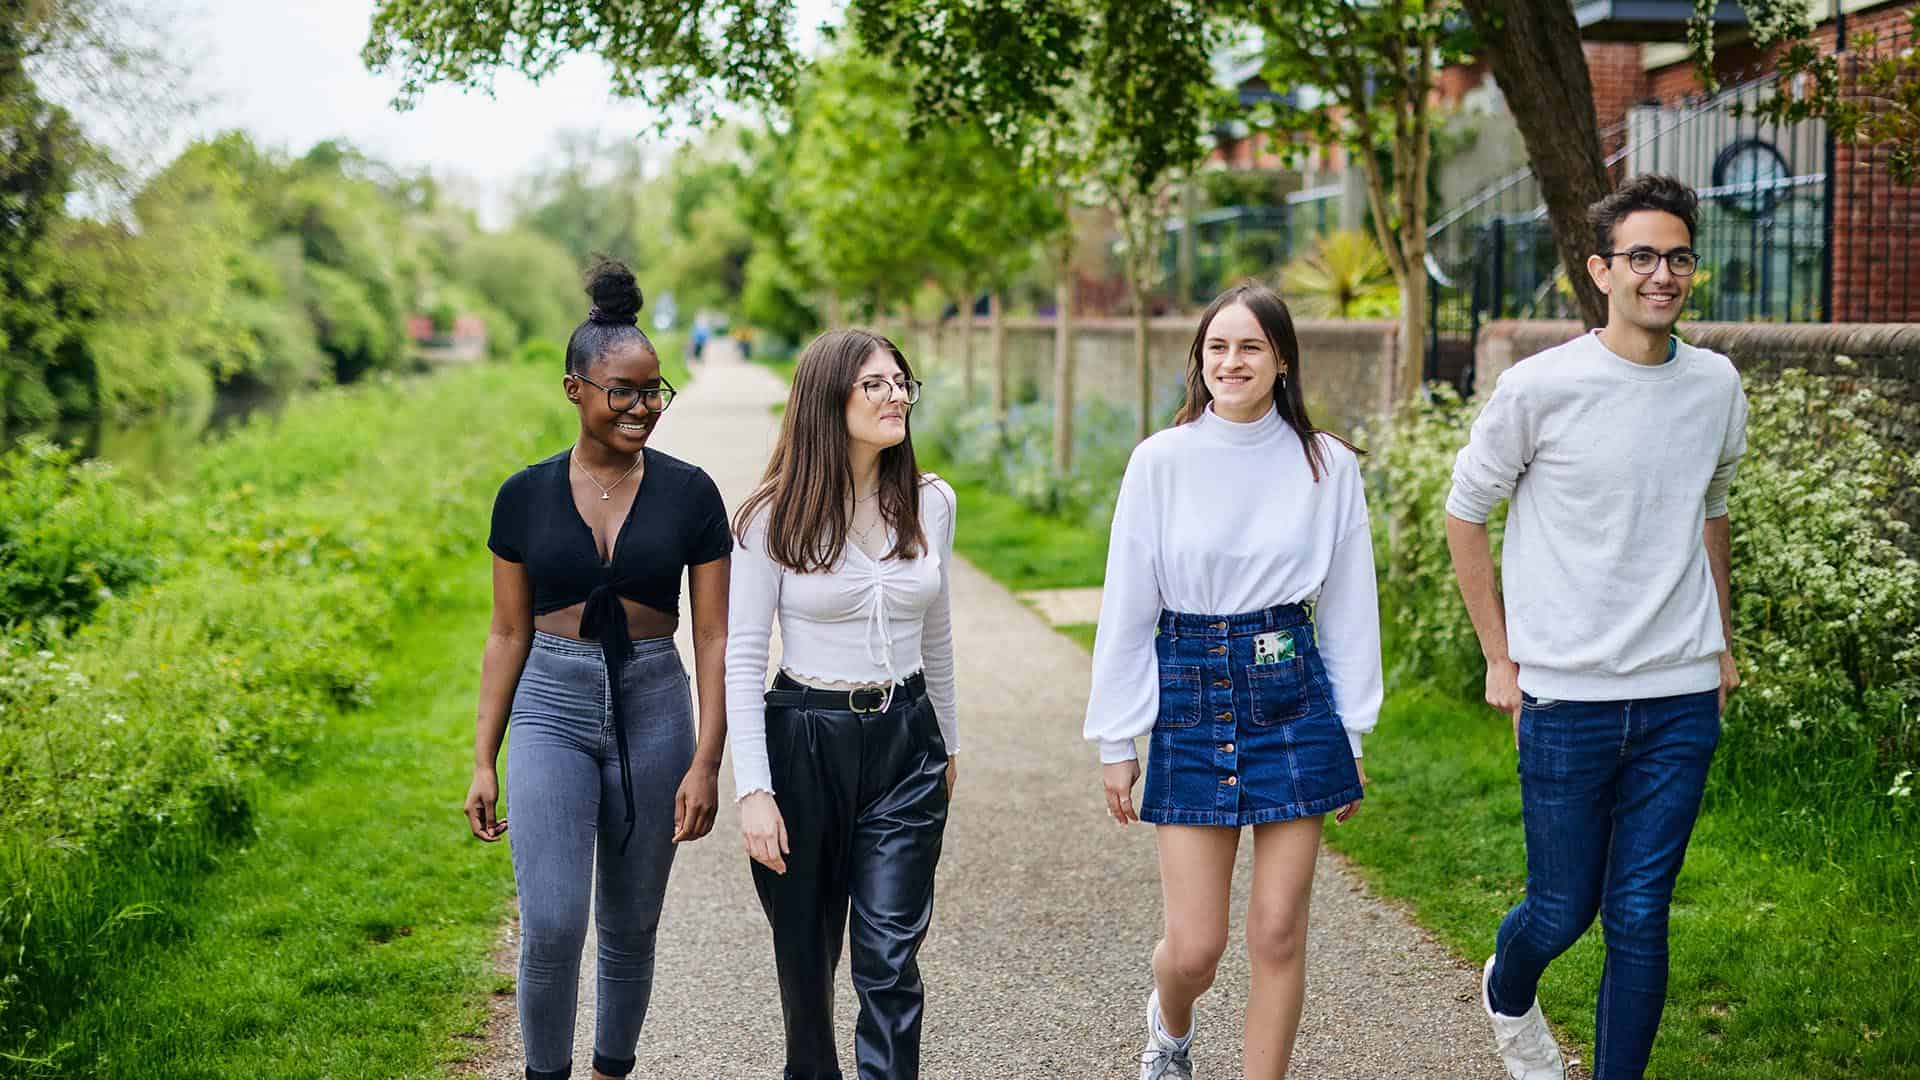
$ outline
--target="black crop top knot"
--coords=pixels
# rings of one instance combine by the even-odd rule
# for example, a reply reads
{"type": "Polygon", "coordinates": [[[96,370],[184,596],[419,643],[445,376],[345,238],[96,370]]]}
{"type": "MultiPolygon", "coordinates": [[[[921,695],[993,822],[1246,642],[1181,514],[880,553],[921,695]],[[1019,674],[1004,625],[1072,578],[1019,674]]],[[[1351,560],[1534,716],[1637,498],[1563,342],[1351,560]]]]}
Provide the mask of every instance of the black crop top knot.
{"type": "Polygon", "coordinates": [[[716,485],[702,469],[657,451],[645,448],[640,486],[614,541],[611,563],[602,563],[592,530],[573,503],[567,450],[515,473],[501,486],[494,505],[488,548],[503,560],[524,564],[531,582],[535,616],[583,603],[580,637],[598,642],[607,668],[611,710],[624,789],[627,831],[620,848],[624,852],[635,822],[619,675],[632,651],[622,597],[677,617],[682,570],[727,556],[733,547],[725,506],[716,485]]]}

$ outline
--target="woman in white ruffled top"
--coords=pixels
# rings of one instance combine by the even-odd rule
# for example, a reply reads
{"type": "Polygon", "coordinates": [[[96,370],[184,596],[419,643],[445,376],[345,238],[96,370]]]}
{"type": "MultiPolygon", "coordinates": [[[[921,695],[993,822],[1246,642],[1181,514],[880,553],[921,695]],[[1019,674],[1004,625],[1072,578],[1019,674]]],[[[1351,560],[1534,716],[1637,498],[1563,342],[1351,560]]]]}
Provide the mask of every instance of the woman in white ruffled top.
{"type": "Polygon", "coordinates": [[[727,704],[737,795],[757,892],[772,928],[785,1023],[787,1080],[840,1078],[832,1020],[832,995],[842,933],[848,935],[860,1012],[855,1037],[859,1077],[917,1078],[923,993],[915,957],[930,921],[934,875],[956,772],[957,724],[948,579],[956,505],[951,487],[916,468],[907,419],[921,387],[895,344],[871,332],[838,329],[819,336],[801,355],[777,447],[761,485],[735,516],[727,663],[727,704]],[[771,630],[777,619],[783,646],[778,675],[768,689],[771,630]]]}

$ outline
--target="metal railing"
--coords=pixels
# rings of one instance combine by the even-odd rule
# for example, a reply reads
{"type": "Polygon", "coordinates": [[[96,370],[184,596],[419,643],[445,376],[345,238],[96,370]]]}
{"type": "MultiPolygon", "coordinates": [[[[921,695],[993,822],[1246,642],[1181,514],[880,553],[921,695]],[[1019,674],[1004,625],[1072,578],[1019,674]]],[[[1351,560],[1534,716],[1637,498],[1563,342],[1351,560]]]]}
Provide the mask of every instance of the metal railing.
{"type": "MultiPolygon", "coordinates": [[[[1895,186],[1884,168],[1884,150],[1837,145],[1818,118],[1784,126],[1756,116],[1754,107],[1777,92],[1794,92],[1770,71],[1712,95],[1631,109],[1625,122],[1601,133],[1602,146],[1619,146],[1605,160],[1612,181],[1643,172],[1667,172],[1696,189],[1702,201],[1694,243],[1702,255],[1687,318],[1735,321],[1905,321],[1920,318],[1920,292],[1909,271],[1920,243],[1920,191],[1895,186]]],[[[1492,319],[1577,317],[1536,178],[1522,169],[1438,218],[1430,229],[1428,376],[1471,386],[1473,349],[1481,326],[1492,319]]],[[[1909,45],[1909,32],[1882,33],[1872,52],[1842,54],[1842,86],[1852,87],[1862,67],[1909,45]]]]}

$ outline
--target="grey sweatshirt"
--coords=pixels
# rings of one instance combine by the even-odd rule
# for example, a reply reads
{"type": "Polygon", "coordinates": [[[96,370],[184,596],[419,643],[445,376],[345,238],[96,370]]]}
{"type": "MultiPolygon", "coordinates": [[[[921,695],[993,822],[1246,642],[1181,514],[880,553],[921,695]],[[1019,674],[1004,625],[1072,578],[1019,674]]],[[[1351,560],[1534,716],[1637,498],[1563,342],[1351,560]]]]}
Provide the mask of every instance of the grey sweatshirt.
{"type": "Polygon", "coordinates": [[[1512,498],[1504,540],[1502,576],[1510,655],[1518,666],[1520,689],[1541,699],[1620,700],[1699,692],[1719,686],[1718,655],[1727,646],[1702,533],[1705,519],[1727,515],[1727,495],[1746,442],[1747,407],[1738,372],[1725,356],[1681,343],[1663,365],[1640,365],[1614,354],[1592,333],[1524,360],[1501,376],[1456,460],[1446,512],[1465,521],[1483,522],[1499,499],[1512,498]]]}

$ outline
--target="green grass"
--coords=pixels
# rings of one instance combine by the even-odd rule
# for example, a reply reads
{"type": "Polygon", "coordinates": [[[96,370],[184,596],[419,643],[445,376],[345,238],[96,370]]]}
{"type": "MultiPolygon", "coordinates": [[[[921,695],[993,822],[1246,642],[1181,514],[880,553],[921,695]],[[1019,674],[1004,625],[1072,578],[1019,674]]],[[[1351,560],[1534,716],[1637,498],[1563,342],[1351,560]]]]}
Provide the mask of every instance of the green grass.
{"type": "Polygon", "coordinates": [[[1096,623],[1077,623],[1075,624],[1064,624],[1055,626],[1055,630],[1080,644],[1087,652],[1092,653],[1095,639],[1096,623]]]}
{"type": "MultiPolygon", "coordinates": [[[[1796,779],[1742,761],[1742,750],[1722,748],[1676,894],[1672,917],[1670,996],[1649,1075],[1724,1080],[1813,1080],[1920,1075],[1920,1032],[1915,1031],[1913,1002],[1920,999],[1920,931],[1914,916],[1914,819],[1860,792],[1816,812],[1796,779]]],[[[1416,687],[1390,694],[1376,732],[1368,738],[1369,796],[1357,819],[1328,833],[1329,843],[1349,856],[1376,891],[1407,902],[1419,920],[1462,958],[1477,962],[1490,952],[1498,920],[1524,892],[1524,843],[1510,722],[1486,709],[1416,687]]],[[[1549,1017],[1591,1057],[1593,1011],[1603,952],[1598,926],[1550,969],[1539,993],[1549,1017]]]]}
{"type": "Polygon", "coordinates": [[[920,465],[925,470],[937,472],[953,486],[960,506],[956,545],[961,554],[1004,585],[1016,591],[1098,585],[1104,577],[1108,538],[1105,531],[1038,515],[1018,499],[957,472],[950,463],[930,452],[919,452],[920,465]]]}
{"type": "MultiPolygon", "coordinates": [[[[1823,742],[1749,744],[1752,736],[1729,730],[1715,764],[1672,912],[1670,996],[1649,1076],[1701,1080],[1837,1080],[1854,1077],[1920,1077],[1920,1034],[1913,1003],[1920,1000],[1920,808],[1858,787],[1874,748],[1823,742]]],[[[1369,797],[1357,819],[1328,831],[1328,842],[1347,856],[1377,894],[1397,899],[1462,960],[1478,964],[1490,951],[1499,919],[1524,894],[1524,837],[1510,721],[1424,684],[1390,692],[1377,731],[1368,738],[1369,797]]],[[[1009,495],[961,482],[961,553],[1013,590],[1100,583],[1106,538],[1035,513],[1009,495]]],[[[1540,995],[1549,1015],[1583,1060],[1591,1061],[1594,1007],[1603,952],[1598,924],[1547,973],[1540,995]]],[[[1055,628],[1091,650],[1095,627],[1078,623],[1055,628]]]]}
{"type": "Polygon", "coordinates": [[[783,382],[791,385],[798,359],[797,355],[769,358],[753,357],[753,362],[769,369],[781,378],[783,382]]]}
{"type": "Polygon", "coordinates": [[[171,944],[125,958],[102,973],[101,992],[63,1028],[57,1041],[96,1048],[85,1075],[101,1080],[263,1076],[439,1078],[474,1045],[458,1037],[479,1032],[485,995],[498,981],[487,960],[513,888],[507,849],[473,842],[461,814],[480,646],[487,616],[488,587],[484,564],[468,559],[439,599],[402,622],[395,649],[381,667],[373,708],[329,719],[330,730],[296,778],[260,792],[254,836],[224,857],[224,868],[179,890],[171,906],[176,924],[171,944]]]}

